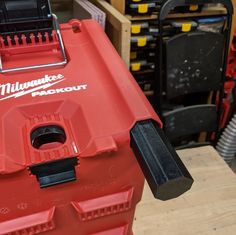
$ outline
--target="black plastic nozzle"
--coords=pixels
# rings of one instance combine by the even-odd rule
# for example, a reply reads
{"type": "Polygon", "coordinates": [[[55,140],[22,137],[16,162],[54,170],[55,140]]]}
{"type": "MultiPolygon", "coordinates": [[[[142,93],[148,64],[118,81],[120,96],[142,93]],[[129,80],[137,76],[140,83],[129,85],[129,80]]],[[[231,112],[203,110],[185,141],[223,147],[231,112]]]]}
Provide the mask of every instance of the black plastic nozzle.
{"type": "Polygon", "coordinates": [[[131,146],[147,181],[150,187],[155,198],[162,200],[166,200],[175,198],[179,196],[185,192],[190,189],[193,183],[193,179],[179,157],[176,152],[170,144],[161,128],[152,120],[143,121],[137,122],[131,131],[131,146]]]}

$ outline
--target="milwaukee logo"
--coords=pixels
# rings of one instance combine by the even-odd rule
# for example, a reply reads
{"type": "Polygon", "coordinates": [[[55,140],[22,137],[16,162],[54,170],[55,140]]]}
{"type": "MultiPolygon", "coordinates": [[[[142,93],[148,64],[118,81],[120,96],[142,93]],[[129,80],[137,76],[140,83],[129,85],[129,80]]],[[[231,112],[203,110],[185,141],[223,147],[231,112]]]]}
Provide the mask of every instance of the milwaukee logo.
{"type": "Polygon", "coordinates": [[[53,95],[55,94],[71,92],[75,91],[86,90],[87,88],[87,84],[83,85],[81,85],[70,87],[69,87],[54,89],[46,90],[34,92],[32,93],[32,97],[41,96],[53,95]]]}
{"type": "Polygon", "coordinates": [[[61,74],[57,74],[59,75],[46,75],[42,78],[30,81],[23,83],[17,82],[13,84],[11,83],[4,84],[0,84],[0,101],[5,100],[11,98],[16,98],[35,92],[39,90],[44,90],[52,86],[65,80],[64,76],[61,74]]]}

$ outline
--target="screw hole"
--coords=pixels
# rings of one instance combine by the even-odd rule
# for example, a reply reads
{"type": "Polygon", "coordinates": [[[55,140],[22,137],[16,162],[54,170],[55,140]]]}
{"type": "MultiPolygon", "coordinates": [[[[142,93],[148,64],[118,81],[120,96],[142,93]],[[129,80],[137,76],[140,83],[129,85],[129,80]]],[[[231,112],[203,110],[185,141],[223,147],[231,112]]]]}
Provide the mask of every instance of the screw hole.
{"type": "Polygon", "coordinates": [[[71,27],[73,28],[72,29],[74,33],[76,33],[80,32],[80,27],[76,25],[71,27]]]}

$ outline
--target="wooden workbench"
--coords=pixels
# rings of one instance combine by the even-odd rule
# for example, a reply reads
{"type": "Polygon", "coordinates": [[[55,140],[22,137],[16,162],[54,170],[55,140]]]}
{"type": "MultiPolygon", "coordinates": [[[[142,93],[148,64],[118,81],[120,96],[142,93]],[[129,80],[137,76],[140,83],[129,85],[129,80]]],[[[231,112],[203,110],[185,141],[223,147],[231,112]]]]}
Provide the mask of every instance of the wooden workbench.
{"type": "Polygon", "coordinates": [[[153,199],[152,194],[146,185],[142,202],[138,205],[134,225],[134,235],[193,235],[197,234],[202,235],[232,235],[236,234],[236,176],[230,168],[223,161],[212,147],[203,147],[199,148],[183,150],[178,152],[181,158],[189,170],[195,181],[191,190],[182,196],[176,199],[170,201],[164,202],[153,199]]]}

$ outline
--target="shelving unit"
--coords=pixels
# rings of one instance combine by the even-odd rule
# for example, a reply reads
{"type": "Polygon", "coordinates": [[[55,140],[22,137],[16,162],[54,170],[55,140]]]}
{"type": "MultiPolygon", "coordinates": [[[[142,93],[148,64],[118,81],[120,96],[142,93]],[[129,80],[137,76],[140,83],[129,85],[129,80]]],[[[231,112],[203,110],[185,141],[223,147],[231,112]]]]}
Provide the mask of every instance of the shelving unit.
{"type": "MultiPolygon", "coordinates": [[[[89,0],[92,2],[103,10],[107,15],[107,27],[106,32],[118,52],[128,67],[129,67],[130,63],[130,47],[131,29],[130,31],[132,21],[147,20],[153,20],[157,19],[157,14],[149,16],[144,16],[132,17],[129,15],[125,15],[125,0],[89,0]]],[[[72,12],[73,0],[51,0],[53,11],[57,13],[57,14],[61,20],[61,22],[65,22],[69,19],[73,17],[72,12]]],[[[207,15],[221,15],[225,13],[224,10],[218,8],[213,11],[206,11],[201,13],[207,15]]],[[[170,17],[178,18],[191,16],[192,15],[180,14],[174,14],[170,17]]],[[[232,24],[236,26],[236,14],[232,24]]],[[[236,9],[236,0],[233,0],[235,7],[236,9]]],[[[194,13],[196,17],[198,13],[194,13]]]]}
{"type": "MultiPolygon", "coordinates": [[[[107,2],[104,0],[90,0],[91,2],[97,6],[103,11],[106,13],[106,19],[107,17],[106,26],[106,32],[117,51],[126,64],[128,68],[130,64],[130,49],[131,27],[131,23],[129,19],[128,19],[111,5],[107,2]]],[[[115,2],[119,2],[121,1],[117,1],[115,2]]]]}
{"type": "MultiPolygon", "coordinates": [[[[167,21],[171,20],[176,21],[181,20],[188,20],[193,19],[193,21],[203,17],[203,18],[227,16],[227,11],[222,5],[218,4],[214,7],[211,3],[210,5],[201,5],[199,9],[194,9],[197,11],[191,11],[185,7],[183,8],[177,8],[174,12],[170,12],[167,18],[167,21]]],[[[137,81],[144,91],[144,92],[150,99],[154,101],[154,104],[157,99],[155,95],[156,91],[155,84],[155,79],[152,73],[147,72],[148,68],[144,67],[143,64],[142,58],[149,62],[150,59],[146,59],[146,56],[141,56],[136,57],[132,57],[129,58],[132,65],[134,64],[134,67],[130,66],[130,69],[137,81]],[[143,84],[146,84],[147,90],[145,90],[143,84]],[[146,73],[145,78],[143,75],[145,71],[146,73]],[[143,66],[139,70],[140,64],[143,66]],[[154,78],[154,82],[152,82],[152,77],[154,78]],[[148,87],[154,87],[153,90],[148,87]]],[[[123,14],[131,23],[131,25],[137,24],[138,25],[143,24],[143,22],[150,22],[148,27],[158,20],[158,13],[156,12],[149,14],[140,14],[135,15],[134,11],[131,15],[126,13],[129,11],[126,11],[126,0],[117,1],[113,0],[107,0],[110,4],[123,14]]],[[[126,51],[128,51],[130,47],[132,52],[138,51],[139,56],[140,54],[139,51],[143,51],[149,47],[142,46],[138,47],[138,43],[134,45],[134,39],[136,36],[140,37],[139,39],[144,41],[147,40],[147,37],[151,32],[147,30],[141,31],[145,33],[139,33],[135,34],[132,26],[131,35],[131,46],[127,47],[126,51]]],[[[236,15],[234,15],[233,24],[233,28],[236,21],[236,15]]],[[[203,103],[207,102],[208,98],[207,93],[205,99],[203,103]]],[[[141,2],[135,2],[135,1],[131,3],[138,4],[144,4],[141,2]]],[[[236,5],[236,0],[233,0],[234,8],[236,5]]],[[[128,59],[129,54],[126,54],[126,62],[128,59]]],[[[209,103],[209,109],[210,105],[214,103],[212,99],[213,103],[209,103]]],[[[152,44],[155,45],[155,39],[152,44]]],[[[160,5],[156,8],[159,9],[160,5]]],[[[156,106],[159,107],[160,105],[156,106]]]]}
{"type": "MultiPolygon", "coordinates": [[[[120,1],[114,0],[105,0],[108,2],[123,15],[132,23],[134,21],[156,20],[158,16],[158,14],[157,13],[150,15],[143,15],[135,16],[127,15],[125,11],[125,5],[126,0],[118,0],[120,1]]],[[[171,19],[176,18],[186,18],[204,16],[221,16],[226,14],[226,11],[224,7],[212,7],[208,9],[203,9],[203,11],[201,12],[190,13],[186,13],[170,14],[169,18],[171,19]]],[[[233,24],[232,27],[236,27],[236,14],[234,14],[233,24]]],[[[129,50],[130,46],[126,44],[127,45],[122,46],[124,50],[125,51],[129,50]]],[[[125,60],[125,61],[129,61],[130,60],[129,55],[126,55],[125,60]]],[[[234,4],[234,8],[236,9],[236,0],[231,0],[234,4]]],[[[233,33],[232,31],[231,40],[233,37],[233,33]]]]}

